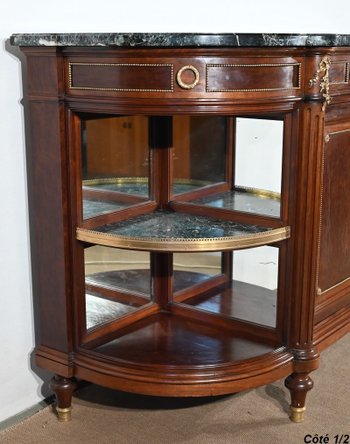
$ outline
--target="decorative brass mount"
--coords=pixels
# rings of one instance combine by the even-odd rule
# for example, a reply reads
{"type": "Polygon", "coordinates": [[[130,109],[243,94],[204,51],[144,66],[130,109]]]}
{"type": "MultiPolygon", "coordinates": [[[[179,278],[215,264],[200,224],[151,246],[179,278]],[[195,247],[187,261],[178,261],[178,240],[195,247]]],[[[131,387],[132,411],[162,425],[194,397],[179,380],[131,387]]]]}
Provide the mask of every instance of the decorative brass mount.
{"type": "Polygon", "coordinates": [[[190,65],[186,65],[179,69],[177,73],[176,78],[177,82],[181,88],[186,89],[192,89],[198,84],[199,80],[199,71],[194,66],[190,65]],[[194,80],[190,83],[185,83],[182,79],[181,75],[185,72],[183,71],[190,71],[192,72],[194,76],[194,80]]]}
{"type": "Polygon", "coordinates": [[[312,88],[319,81],[320,90],[325,100],[322,109],[324,111],[327,104],[330,104],[331,98],[329,91],[330,84],[329,77],[329,72],[331,61],[329,57],[324,57],[321,61],[318,69],[315,73],[313,78],[309,80],[309,87],[312,88]],[[322,72],[323,74],[321,78],[322,72]]]}

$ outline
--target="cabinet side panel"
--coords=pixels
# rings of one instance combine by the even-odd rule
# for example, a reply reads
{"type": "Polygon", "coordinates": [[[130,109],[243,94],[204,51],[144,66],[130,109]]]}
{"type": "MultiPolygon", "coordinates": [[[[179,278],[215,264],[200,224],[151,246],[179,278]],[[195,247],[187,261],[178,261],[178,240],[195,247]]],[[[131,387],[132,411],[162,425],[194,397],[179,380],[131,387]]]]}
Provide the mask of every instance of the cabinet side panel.
{"type": "Polygon", "coordinates": [[[29,47],[22,49],[26,56],[26,73],[24,70],[24,81],[26,94],[27,158],[28,189],[30,216],[34,307],[36,339],[37,347],[45,346],[56,352],[71,352],[72,342],[70,282],[69,226],[67,197],[68,183],[64,105],[61,99],[63,93],[64,81],[63,59],[58,48],[52,47],[29,47]]]}
{"type": "Polygon", "coordinates": [[[319,286],[322,292],[340,283],[350,277],[350,201],[349,197],[350,181],[350,123],[348,127],[334,132],[329,133],[329,141],[325,144],[324,163],[322,222],[319,269],[319,286]]]}
{"type": "Polygon", "coordinates": [[[31,136],[27,143],[28,189],[30,204],[31,241],[32,253],[32,264],[37,345],[44,345],[64,352],[69,351],[68,339],[71,335],[68,322],[70,293],[69,287],[68,246],[68,228],[66,187],[64,168],[66,160],[65,149],[61,144],[61,132],[64,128],[64,119],[63,106],[56,101],[34,101],[29,103],[30,127],[31,136]]]}

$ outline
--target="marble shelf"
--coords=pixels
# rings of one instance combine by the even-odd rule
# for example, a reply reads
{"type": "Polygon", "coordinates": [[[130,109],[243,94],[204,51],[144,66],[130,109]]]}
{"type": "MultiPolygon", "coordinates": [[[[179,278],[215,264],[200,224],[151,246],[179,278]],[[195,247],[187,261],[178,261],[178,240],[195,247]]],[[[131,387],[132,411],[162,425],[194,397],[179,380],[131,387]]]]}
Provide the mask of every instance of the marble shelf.
{"type": "Polygon", "coordinates": [[[91,243],[128,249],[155,251],[222,251],[246,248],[273,243],[288,238],[290,234],[289,226],[274,229],[255,225],[246,224],[177,212],[159,211],[142,215],[123,221],[104,225],[91,230],[83,228],[77,228],[77,239],[91,243]]]}

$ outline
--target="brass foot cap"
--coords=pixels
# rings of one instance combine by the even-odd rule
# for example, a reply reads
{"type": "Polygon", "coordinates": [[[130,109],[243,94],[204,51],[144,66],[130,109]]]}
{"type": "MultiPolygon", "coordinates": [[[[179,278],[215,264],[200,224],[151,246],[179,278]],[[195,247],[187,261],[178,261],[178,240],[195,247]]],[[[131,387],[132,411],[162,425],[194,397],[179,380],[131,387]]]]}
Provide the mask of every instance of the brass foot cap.
{"type": "Polygon", "coordinates": [[[299,423],[304,421],[304,412],[305,414],[306,407],[295,407],[291,406],[291,412],[290,419],[294,422],[299,423]]]}
{"type": "Polygon", "coordinates": [[[61,422],[67,422],[71,420],[71,413],[72,407],[64,408],[62,408],[56,407],[56,411],[58,419],[61,422]]]}

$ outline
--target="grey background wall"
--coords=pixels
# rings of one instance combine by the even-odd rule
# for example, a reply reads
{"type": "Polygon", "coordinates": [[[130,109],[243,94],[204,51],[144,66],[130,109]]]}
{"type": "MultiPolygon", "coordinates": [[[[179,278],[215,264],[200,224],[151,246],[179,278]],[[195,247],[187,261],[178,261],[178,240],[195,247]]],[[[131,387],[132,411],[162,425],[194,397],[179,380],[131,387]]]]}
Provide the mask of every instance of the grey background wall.
{"type": "Polygon", "coordinates": [[[319,1],[299,0],[288,2],[277,0],[252,0],[236,1],[228,0],[176,1],[154,0],[150,2],[135,0],[131,2],[108,0],[103,2],[62,0],[54,3],[42,0],[32,1],[17,0],[17,2],[1,1],[0,6],[0,177],[1,200],[0,213],[0,389],[0,421],[30,407],[42,399],[47,393],[42,393],[42,383],[48,376],[32,368],[30,360],[34,342],[31,301],[32,297],[31,288],[29,240],[27,211],[23,108],[20,103],[22,96],[21,67],[17,58],[9,52],[7,40],[13,32],[143,32],[288,32],[311,33],[350,33],[349,18],[350,7],[348,0],[319,1]]]}

